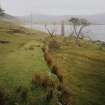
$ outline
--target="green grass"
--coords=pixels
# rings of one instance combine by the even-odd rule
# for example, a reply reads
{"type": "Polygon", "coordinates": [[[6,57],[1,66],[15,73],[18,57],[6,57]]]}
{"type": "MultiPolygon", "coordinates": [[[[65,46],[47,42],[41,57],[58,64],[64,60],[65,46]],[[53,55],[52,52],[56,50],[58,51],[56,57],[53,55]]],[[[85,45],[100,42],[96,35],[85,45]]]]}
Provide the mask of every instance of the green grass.
{"type": "MultiPolygon", "coordinates": [[[[93,42],[85,41],[81,40],[80,43],[81,43],[81,47],[79,47],[75,44],[74,40],[71,39],[67,41],[63,41],[63,43],[60,49],[55,52],[54,50],[53,53],[54,61],[57,65],[61,66],[60,67],[64,72],[64,81],[65,85],[69,86],[72,90],[75,97],[76,105],[104,105],[105,103],[105,50],[104,46],[102,50],[101,51],[98,45],[91,43],[93,42]]],[[[59,39],[60,41],[62,40],[60,39],[59,39]]]]}
{"type": "MultiPolygon", "coordinates": [[[[0,44],[0,85],[2,85],[10,87],[10,88],[20,84],[28,85],[31,79],[34,72],[48,72],[48,68],[44,60],[42,51],[41,50],[42,43],[43,42],[39,41],[41,37],[39,35],[39,39],[37,33],[39,34],[38,32],[33,34],[34,35],[26,35],[24,34],[20,35],[20,33],[12,34],[7,33],[4,31],[5,32],[0,32],[0,40],[9,41],[9,43],[5,44],[0,44]]],[[[2,23],[1,26],[3,25],[5,30],[10,27],[8,27],[6,28],[7,23],[2,23]]]]}
{"type": "MultiPolygon", "coordinates": [[[[32,76],[36,73],[48,74],[49,73],[49,69],[43,57],[43,53],[41,49],[41,48],[43,45],[43,41],[46,36],[47,36],[45,33],[33,30],[32,32],[28,29],[24,28],[24,32],[23,33],[17,32],[18,33],[12,32],[14,33],[10,33],[7,31],[13,29],[13,28],[17,29],[21,26],[19,26],[15,24],[4,21],[0,21],[0,41],[7,41],[10,43],[3,43],[5,44],[0,43],[0,89],[3,88],[7,90],[7,91],[11,91],[11,93],[14,93],[17,87],[21,86],[29,89],[29,100],[33,95],[35,99],[40,101],[37,101],[37,104],[42,105],[40,104],[41,102],[40,97],[44,96],[46,91],[45,89],[41,88],[37,88],[33,91],[30,90],[31,88],[31,84],[32,76]],[[31,94],[35,93],[34,94],[34,95],[31,94]]],[[[20,105],[27,105],[23,103],[25,102],[21,102],[20,105]]],[[[12,100],[12,99],[13,98],[9,99],[12,100]]]]}

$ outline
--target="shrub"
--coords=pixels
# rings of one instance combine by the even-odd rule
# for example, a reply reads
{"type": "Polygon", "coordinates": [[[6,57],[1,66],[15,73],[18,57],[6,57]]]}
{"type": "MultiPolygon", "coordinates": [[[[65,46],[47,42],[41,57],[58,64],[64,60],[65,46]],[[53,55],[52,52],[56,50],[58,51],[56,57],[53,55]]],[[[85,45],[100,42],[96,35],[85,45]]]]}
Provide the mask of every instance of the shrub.
{"type": "Polygon", "coordinates": [[[55,88],[55,84],[53,80],[49,79],[51,80],[48,82],[48,87],[53,88],[55,88]]]}
{"type": "Polygon", "coordinates": [[[48,53],[49,51],[48,47],[43,47],[41,48],[44,53],[48,53]]]}
{"type": "Polygon", "coordinates": [[[52,64],[53,63],[51,54],[48,52],[49,53],[45,53],[44,56],[45,59],[48,65],[51,66],[52,64]]]}
{"type": "Polygon", "coordinates": [[[43,75],[45,76],[42,76],[42,85],[41,83],[42,87],[43,87],[47,88],[49,83],[49,77],[47,75],[43,75]]]}
{"type": "Polygon", "coordinates": [[[7,44],[11,42],[8,41],[0,40],[1,45],[2,44],[7,44]]]}
{"type": "Polygon", "coordinates": [[[26,100],[28,95],[28,91],[25,87],[21,92],[21,96],[22,100],[26,100]]]}
{"type": "Polygon", "coordinates": [[[47,103],[52,99],[53,95],[53,89],[52,88],[48,88],[47,90],[47,94],[45,98],[46,103],[47,103]]]}
{"type": "Polygon", "coordinates": [[[5,94],[6,96],[4,89],[1,89],[0,87],[0,105],[5,105],[5,94]]]}
{"type": "Polygon", "coordinates": [[[27,105],[37,105],[36,100],[36,98],[32,96],[30,96],[29,99],[29,104],[27,105]]]}
{"type": "Polygon", "coordinates": [[[41,76],[39,74],[35,74],[32,78],[32,84],[38,86],[40,86],[42,83],[41,76]]]}
{"type": "Polygon", "coordinates": [[[1,88],[0,89],[0,105],[10,105],[8,103],[10,102],[9,98],[11,97],[11,94],[9,94],[7,89],[1,88]]]}
{"type": "Polygon", "coordinates": [[[61,69],[56,66],[58,65],[53,65],[52,69],[52,73],[54,73],[58,78],[60,82],[63,82],[63,74],[61,69]]]}
{"type": "Polygon", "coordinates": [[[23,27],[19,27],[21,28],[12,28],[7,31],[7,32],[11,34],[20,33],[24,33],[22,34],[26,33],[23,27]]]}
{"type": "Polygon", "coordinates": [[[20,86],[16,89],[16,95],[15,93],[16,97],[16,100],[19,101],[26,101],[28,96],[28,88],[20,86]]]}
{"type": "Polygon", "coordinates": [[[58,78],[60,82],[63,82],[63,75],[60,71],[57,75],[58,78]]]}
{"type": "Polygon", "coordinates": [[[44,47],[41,48],[44,53],[45,53],[46,48],[44,47]]]}
{"type": "Polygon", "coordinates": [[[16,93],[20,93],[22,89],[22,86],[19,86],[18,88],[17,86],[16,93]]]}
{"type": "Polygon", "coordinates": [[[33,45],[29,47],[29,50],[34,50],[35,47],[33,45]]]}
{"type": "Polygon", "coordinates": [[[55,84],[54,84],[53,80],[50,79],[48,75],[43,75],[43,76],[36,74],[35,74],[32,79],[32,84],[36,86],[41,86],[45,88],[49,87],[54,88],[55,84]]]}
{"type": "Polygon", "coordinates": [[[48,47],[51,49],[59,49],[61,44],[59,44],[61,43],[55,40],[51,40],[50,42],[49,40],[48,47]]]}
{"type": "Polygon", "coordinates": [[[52,73],[57,75],[58,69],[59,68],[55,65],[53,65],[52,69],[51,73],[52,71],[52,73]]]}
{"type": "Polygon", "coordinates": [[[23,47],[25,45],[24,41],[22,44],[21,42],[19,47],[23,47]]]}
{"type": "Polygon", "coordinates": [[[62,85],[59,85],[58,90],[59,91],[61,92],[60,96],[58,97],[60,102],[64,105],[73,105],[74,104],[73,95],[70,89],[70,88],[67,87],[62,85]]]}

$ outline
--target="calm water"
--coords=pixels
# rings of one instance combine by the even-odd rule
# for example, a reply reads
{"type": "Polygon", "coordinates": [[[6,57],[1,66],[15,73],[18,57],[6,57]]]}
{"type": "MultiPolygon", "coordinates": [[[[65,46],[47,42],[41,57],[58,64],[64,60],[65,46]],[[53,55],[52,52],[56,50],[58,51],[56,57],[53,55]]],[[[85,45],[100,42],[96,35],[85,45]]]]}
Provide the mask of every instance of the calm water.
{"type": "MultiPolygon", "coordinates": [[[[87,27],[83,30],[83,34],[92,39],[93,40],[98,40],[105,41],[105,25],[92,25],[87,27]]],[[[55,34],[60,35],[61,35],[61,25],[47,25],[47,28],[51,31],[53,31],[54,29],[55,33],[55,34]]],[[[47,31],[44,24],[33,24],[35,25],[30,26],[32,25],[24,25],[27,27],[32,27],[34,29],[39,30],[44,32],[48,32],[47,31]]],[[[65,36],[71,35],[70,34],[73,30],[72,26],[68,25],[63,26],[65,27],[65,36]]]]}

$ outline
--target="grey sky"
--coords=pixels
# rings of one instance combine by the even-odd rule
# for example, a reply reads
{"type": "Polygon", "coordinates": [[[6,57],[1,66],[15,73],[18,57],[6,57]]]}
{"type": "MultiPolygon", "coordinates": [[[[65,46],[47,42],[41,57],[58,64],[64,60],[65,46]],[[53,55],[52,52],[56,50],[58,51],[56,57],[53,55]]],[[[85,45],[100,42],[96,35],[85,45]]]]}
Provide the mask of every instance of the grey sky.
{"type": "Polygon", "coordinates": [[[3,9],[5,9],[7,13],[14,15],[27,15],[32,13],[39,14],[44,14],[57,15],[61,15],[78,14],[92,14],[101,13],[105,13],[105,0],[0,0],[1,6],[2,4],[3,9]]]}

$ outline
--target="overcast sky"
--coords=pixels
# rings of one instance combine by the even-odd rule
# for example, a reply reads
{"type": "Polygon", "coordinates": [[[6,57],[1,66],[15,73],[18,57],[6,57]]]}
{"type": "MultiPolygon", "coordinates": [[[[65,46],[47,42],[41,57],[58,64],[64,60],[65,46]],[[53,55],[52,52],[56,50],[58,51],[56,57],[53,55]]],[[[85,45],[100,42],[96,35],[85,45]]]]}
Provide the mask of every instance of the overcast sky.
{"type": "Polygon", "coordinates": [[[105,13],[105,0],[0,0],[0,3],[2,7],[6,12],[6,13],[17,16],[28,15],[32,13],[35,14],[42,14],[59,15],[68,15],[75,14],[73,15],[84,14],[90,14],[105,13]]]}

